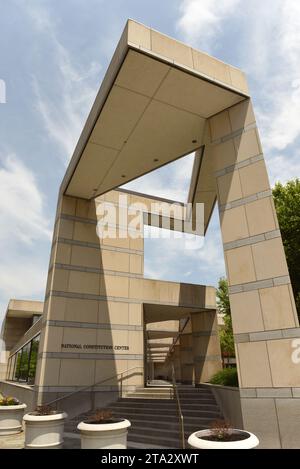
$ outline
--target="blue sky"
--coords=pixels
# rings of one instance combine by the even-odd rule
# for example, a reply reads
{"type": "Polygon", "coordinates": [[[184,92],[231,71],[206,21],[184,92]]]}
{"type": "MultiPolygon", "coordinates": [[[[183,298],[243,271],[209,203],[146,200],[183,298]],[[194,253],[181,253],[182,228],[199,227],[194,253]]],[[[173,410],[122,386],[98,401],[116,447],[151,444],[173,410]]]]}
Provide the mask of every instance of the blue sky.
{"type": "MultiPolygon", "coordinates": [[[[9,298],[24,298],[43,299],[58,188],[86,118],[127,18],[132,18],[211,54],[226,62],[241,68],[247,73],[272,185],[277,180],[284,181],[300,175],[300,163],[298,151],[300,139],[300,2],[296,0],[195,0],[166,0],[162,1],[124,0],[0,0],[0,78],[6,82],[6,103],[0,105],[0,316],[4,311],[9,298]]],[[[218,224],[218,217],[215,212],[205,243],[196,250],[182,250],[181,240],[146,241],[146,275],[156,278],[213,284],[225,273],[218,224]]],[[[131,184],[134,189],[180,200],[185,200],[193,158],[189,157],[131,184]]]]}

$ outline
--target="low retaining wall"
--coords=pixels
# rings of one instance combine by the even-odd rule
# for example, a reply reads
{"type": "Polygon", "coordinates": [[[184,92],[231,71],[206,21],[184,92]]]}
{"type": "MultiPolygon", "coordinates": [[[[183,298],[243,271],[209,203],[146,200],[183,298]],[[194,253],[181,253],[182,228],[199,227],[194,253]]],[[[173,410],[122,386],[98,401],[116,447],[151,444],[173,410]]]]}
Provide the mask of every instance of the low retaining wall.
{"type": "Polygon", "coordinates": [[[216,400],[222,412],[224,417],[232,426],[236,428],[243,429],[243,422],[241,406],[240,397],[240,391],[238,387],[233,387],[217,385],[206,383],[200,384],[209,388],[213,393],[216,400]]]}
{"type": "Polygon", "coordinates": [[[0,381],[0,392],[6,395],[14,397],[18,399],[21,403],[25,403],[27,406],[26,412],[29,412],[35,409],[36,405],[36,394],[34,388],[30,386],[21,384],[19,383],[15,383],[7,381],[0,381]]]}

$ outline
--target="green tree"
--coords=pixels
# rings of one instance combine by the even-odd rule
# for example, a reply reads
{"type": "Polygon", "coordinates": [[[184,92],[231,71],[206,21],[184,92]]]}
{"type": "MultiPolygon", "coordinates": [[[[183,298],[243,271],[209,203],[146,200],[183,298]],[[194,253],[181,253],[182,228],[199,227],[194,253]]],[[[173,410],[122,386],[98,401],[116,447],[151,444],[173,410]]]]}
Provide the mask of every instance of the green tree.
{"type": "Polygon", "coordinates": [[[275,185],[273,192],[274,201],[283,242],[284,247],[292,285],[298,312],[298,316],[300,316],[300,179],[289,180],[284,186],[278,182],[275,185]]]}
{"type": "MultiPolygon", "coordinates": [[[[273,196],[284,247],[288,266],[299,318],[300,320],[300,179],[288,181],[285,186],[278,182],[273,189],[273,196]]],[[[217,292],[217,307],[219,312],[223,314],[224,322],[224,327],[220,332],[220,338],[222,353],[227,353],[234,356],[234,344],[231,315],[228,291],[228,281],[224,278],[220,278],[217,292]]]]}
{"type": "Polygon", "coordinates": [[[226,354],[230,356],[234,356],[235,354],[233,333],[230,307],[228,291],[228,281],[224,278],[220,278],[217,291],[217,306],[218,310],[223,316],[224,323],[224,327],[220,331],[220,342],[221,346],[222,354],[226,354]]]}

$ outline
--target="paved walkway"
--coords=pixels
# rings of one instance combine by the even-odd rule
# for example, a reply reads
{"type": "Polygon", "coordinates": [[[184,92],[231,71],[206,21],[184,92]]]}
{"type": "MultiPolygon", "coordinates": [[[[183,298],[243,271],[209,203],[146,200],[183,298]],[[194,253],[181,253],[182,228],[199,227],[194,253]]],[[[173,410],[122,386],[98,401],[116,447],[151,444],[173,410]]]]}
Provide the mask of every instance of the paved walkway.
{"type": "MultiPolygon", "coordinates": [[[[17,434],[4,436],[0,436],[0,449],[24,449],[24,444],[25,436],[24,432],[22,432],[17,434]]],[[[64,444],[63,449],[80,449],[80,435],[74,435],[70,433],[65,433],[64,438],[64,444]]]]}
{"type": "Polygon", "coordinates": [[[4,436],[0,436],[0,449],[23,449],[24,447],[24,432],[22,432],[17,434],[4,436]]]}

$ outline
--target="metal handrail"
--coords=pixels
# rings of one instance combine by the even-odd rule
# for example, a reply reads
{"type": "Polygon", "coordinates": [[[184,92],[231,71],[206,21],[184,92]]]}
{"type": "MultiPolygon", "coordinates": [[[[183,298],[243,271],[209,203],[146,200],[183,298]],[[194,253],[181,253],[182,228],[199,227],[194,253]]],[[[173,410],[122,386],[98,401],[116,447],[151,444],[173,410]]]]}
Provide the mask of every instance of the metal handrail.
{"type": "Polygon", "coordinates": [[[171,367],[172,381],[174,398],[176,399],[178,416],[179,422],[179,426],[181,437],[182,450],[183,449],[185,449],[185,437],[184,424],[184,420],[181,408],[179,396],[178,392],[178,388],[176,383],[175,372],[174,364],[172,362],[171,367]]]}
{"type": "MultiPolygon", "coordinates": [[[[53,405],[53,404],[61,401],[87,389],[96,387],[112,379],[117,378],[121,376],[120,382],[121,381],[120,397],[122,397],[123,391],[122,387],[123,383],[123,380],[122,375],[138,369],[144,369],[144,367],[142,366],[137,366],[116,374],[110,377],[104,379],[98,382],[91,385],[85,386],[78,389],[69,393],[64,396],[60,397],[49,402],[44,404],[44,405],[49,406],[53,405]]],[[[129,378],[128,376],[125,378],[129,378]]]]}
{"type": "Polygon", "coordinates": [[[184,324],[176,336],[176,337],[173,338],[173,342],[169,349],[168,354],[169,358],[170,357],[173,351],[176,344],[188,323],[190,319],[188,316],[185,320],[184,324]]]}

